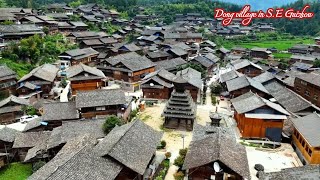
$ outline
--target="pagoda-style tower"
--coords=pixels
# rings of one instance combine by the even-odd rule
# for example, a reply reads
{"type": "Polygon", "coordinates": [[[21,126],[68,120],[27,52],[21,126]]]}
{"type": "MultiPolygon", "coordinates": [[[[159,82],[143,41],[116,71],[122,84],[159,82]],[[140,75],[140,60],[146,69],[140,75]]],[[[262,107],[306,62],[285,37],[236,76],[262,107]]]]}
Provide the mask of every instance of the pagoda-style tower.
{"type": "Polygon", "coordinates": [[[185,90],[185,86],[187,85],[187,81],[180,76],[178,76],[174,81],[174,86],[175,88],[171,94],[171,96],[167,103],[165,108],[162,114],[165,118],[164,127],[169,128],[173,128],[184,127],[188,130],[192,130],[193,128],[194,121],[196,117],[196,107],[189,91],[185,90]]]}

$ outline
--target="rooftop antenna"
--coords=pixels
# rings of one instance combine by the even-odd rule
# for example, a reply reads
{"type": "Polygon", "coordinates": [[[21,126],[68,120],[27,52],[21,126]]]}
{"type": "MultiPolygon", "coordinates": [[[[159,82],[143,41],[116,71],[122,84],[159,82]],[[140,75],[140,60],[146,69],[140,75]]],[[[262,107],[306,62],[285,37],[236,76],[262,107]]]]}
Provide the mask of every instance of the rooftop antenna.
{"type": "Polygon", "coordinates": [[[216,162],[218,161],[214,162],[213,167],[216,173],[222,172],[224,170],[222,169],[221,168],[218,162],[216,162]]]}

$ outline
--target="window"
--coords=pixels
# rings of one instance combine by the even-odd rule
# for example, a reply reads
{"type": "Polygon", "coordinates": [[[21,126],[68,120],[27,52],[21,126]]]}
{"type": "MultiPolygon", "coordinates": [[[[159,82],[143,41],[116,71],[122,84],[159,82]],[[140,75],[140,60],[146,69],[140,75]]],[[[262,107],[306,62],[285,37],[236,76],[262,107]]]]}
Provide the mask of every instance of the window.
{"type": "Polygon", "coordinates": [[[314,95],[314,100],[318,100],[318,95],[314,95]]]}
{"type": "Polygon", "coordinates": [[[310,96],[310,92],[306,90],[305,93],[305,95],[309,97],[310,96]]]}
{"type": "Polygon", "coordinates": [[[103,111],[107,109],[104,107],[97,107],[96,110],[99,111],[103,111]]]}
{"type": "Polygon", "coordinates": [[[304,147],[305,145],[305,141],[302,141],[301,145],[304,147]]]}
{"type": "Polygon", "coordinates": [[[300,92],[301,90],[300,86],[299,88],[298,86],[296,89],[297,92],[300,92]]]}
{"type": "Polygon", "coordinates": [[[301,84],[307,86],[307,82],[303,81],[301,81],[301,84]]]}

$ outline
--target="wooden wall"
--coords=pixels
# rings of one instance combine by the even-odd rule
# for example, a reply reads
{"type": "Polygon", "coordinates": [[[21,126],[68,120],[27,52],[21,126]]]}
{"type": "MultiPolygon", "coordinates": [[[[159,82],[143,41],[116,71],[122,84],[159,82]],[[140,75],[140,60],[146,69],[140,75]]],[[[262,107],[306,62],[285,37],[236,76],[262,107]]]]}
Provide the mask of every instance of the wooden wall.
{"type": "Polygon", "coordinates": [[[99,80],[95,80],[79,81],[72,81],[71,84],[72,91],[72,95],[76,95],[76,91],[80,91],[93,90],[99,89],[102,85],[102,83],[101,79],[97,79],[99,80]]]}
{"type": "Polygon", "coordinates": [[[148,88],[142,88],[143,93],[143,97],[145,98],[160,99],[169,99],[172,91],[165,87],[164,89],[148,88]]]}
{"type": "Polygon", "coordinates": [[[308,164],[320,164],[320,147],[312,147],[298,131],[294,127],[294,132],[292,136],[292,140],[294,145],[298,148],[304,157],[308,164]],[[308,152],[309,150],[309,154],[308,152]]]}
{"type": "Polygon", "coordinates": [[[275,121],[271,120],[257,119],[250,118],[246,118],[244,114],[239,114],[235,111],[234,117],[237,123],[237,126],[243,138],[265,138],[266,136],[266,129],[269,128],[283,128],[283,120],[275,121]]]}
{"type": "Polygon", "coordinates": [[[303,97],[317,106],[320,107],[320,87],[318,87],[305,81],[298,78],[295,78],[294,87],[294,91],[303,97]],[[309,93],[309,95],[305,92],[308,91],[309,93]]]}

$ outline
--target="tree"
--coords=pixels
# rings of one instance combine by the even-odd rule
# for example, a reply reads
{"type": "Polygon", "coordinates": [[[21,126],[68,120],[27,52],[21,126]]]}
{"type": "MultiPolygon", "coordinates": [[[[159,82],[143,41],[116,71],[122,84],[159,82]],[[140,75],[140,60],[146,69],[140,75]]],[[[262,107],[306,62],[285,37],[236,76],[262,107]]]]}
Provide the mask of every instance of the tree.
{"type": "Polygon", "coordinates": [[[223,89],[224,88],[220,85],[222,84],[216,83],[212,84],[210,87],[212,95],[213,94],[217,95],[221,93],[223,89]]]}
{"type": "Polygon", "coordinates": [[[32,171],[35,172],[47,163],[43,161],[37,161],[39,162],[35,162],[32,166],[32,171]]]}
{"type": "Polygon", "coordinates": [[[319,61],[318,59],[314,61],[313,65],[315,68],[319,68],[320,66],[320,59],[319,61]]]}
{"type": "Polygon", "coordinates": [[[116,116],[115,115],[111,115],[107,117],[105,123],[103,125],[103,131],[106,133],[104,134],[108,134],[115,126],[119,126],[122,125],[122,120],[116,116]]]}
{"type": "Polygon", "coordinates": [[[23,110],[25,114],[30,115],[37,115],[38,113],[37,109],[36,109],[32,106],[23,106],[22,109],[23,110]]]}

